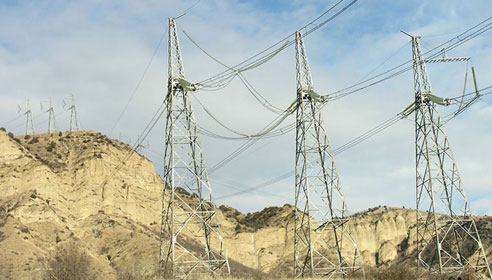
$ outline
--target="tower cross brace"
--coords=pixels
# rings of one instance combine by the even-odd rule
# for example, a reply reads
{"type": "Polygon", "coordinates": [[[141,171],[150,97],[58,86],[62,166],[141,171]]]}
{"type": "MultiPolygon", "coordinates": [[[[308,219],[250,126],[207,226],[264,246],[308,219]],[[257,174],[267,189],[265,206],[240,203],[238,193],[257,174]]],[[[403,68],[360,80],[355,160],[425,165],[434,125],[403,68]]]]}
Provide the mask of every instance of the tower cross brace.
{"type": "Polygon", "coordinates": [[[359,252],[350,222],[349,215],[332,152],[324,126],[320,109],[320,102],[316,101],[313,83],[301,32],[299,30],[296,34],[297,98],[298,106],[296,118],[296,157],[294,235],[294,277],[344,277],[350,274],[357,273],[364,274],[359,252]]]}

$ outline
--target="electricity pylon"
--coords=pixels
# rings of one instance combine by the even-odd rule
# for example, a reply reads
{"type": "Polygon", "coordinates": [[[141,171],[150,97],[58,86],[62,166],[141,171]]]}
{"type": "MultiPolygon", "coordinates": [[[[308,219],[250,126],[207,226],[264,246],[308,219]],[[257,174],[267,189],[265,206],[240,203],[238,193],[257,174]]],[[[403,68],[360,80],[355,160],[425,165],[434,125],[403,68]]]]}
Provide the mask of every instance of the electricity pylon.
{"type": "Polygon", "coordinates": [[[198,275],[218,275],[229,274],[230,270],[212,193],[204,158],[197,131],[197,127],[188,92],[194,90],[193,84],[186,82],[176,26],[175,19],[169,18],[169,45],[168,92],[165,100],[167,120],[166,125],[164,167],[164,182],[162,202],[162,214],[160,244],[159,270],[161,275],[181,278],[194,277],[198,275]]]}
{"type": "Polygon", "coordinates": [[[295,220],[294,245],[294,277],[343,277],[358,271],[364,275],[361,259],[354,235],[334,160],[332,152],[323,123],[321,115],[319,95],[315,93],[301,31],[297,31],[296,36],[297,95],[298,109],[297,108],[296,150],[295,220]]]}
{"type": "MultiPolygon", "coordinates": [[[[34,135],[34,130],[32,116],[32,112],[30,106],[30,102],[31,101],[27,100],[26,105],[25,112],[22,114],[26,115],[26,122],[25,135],[34,135]]],[[[20,104],[18,107],[19,113],[21,109],[21,108],[20,104]]]]}
{"type": "Polygon", "coordinates": [[[460,178],[455,160],[438,111],[437,104],[445,105],[442,99],[433,95],[423,55],[419,41],[419,37],[408,34],[412,39],[415,103],[416,175],[417,238],[417,254],[418,268],[420,272],[428,271],[442,275],[450,273],[460,275],[466,268],[470,268],[489,278],[492,276],[480,237],[460,178]]]}
{"type": "MultiPolygon", "coordinates": [[[[56,122],[54,112],[54,108],[52,103],[52,99],[50,97],[49,105],[49,109],[45,112],[48,112],[49,116],[48,123],[48,133],[50,133],[53,131],[57,131],[56,122]],[[53,130],[52,129],[53,126],[53,130]]],[[[41,106],[42,108],[42,103],[41,106]]]]}
{"type": "Polygon", "coordinates": [[[75,102],[75,98],[73,94],[72,93],[71,100],[71,106],[66,110],[70,110],[71,111],[70,118],[70,132],[77,131],[79,130],[79,124],[76,107],[75,102]]]}

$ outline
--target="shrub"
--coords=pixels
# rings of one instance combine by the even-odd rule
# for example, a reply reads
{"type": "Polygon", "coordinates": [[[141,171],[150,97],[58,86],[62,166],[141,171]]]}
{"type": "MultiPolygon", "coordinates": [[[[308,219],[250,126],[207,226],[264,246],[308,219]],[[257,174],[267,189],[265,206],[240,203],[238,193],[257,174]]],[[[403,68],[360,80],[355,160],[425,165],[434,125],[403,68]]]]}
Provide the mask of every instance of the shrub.
{"type": "Polygon", "coordinates": [[[132,280],[149,279],[149,277],[145,277],[145,276],[142,270],[140,269],[140,265],[139,265],[135,263],[133,265],[129,265],[123,266],[116,268],[116,279],[119,280],[132,280]]]}
{"type": "Polygon", "coordinates": [[[29,233],[29,229],[25,226],[21,226],[20,229],[21,232],[24,233],[29,233]]]}
{"type": "Polygon", "coordinates": [[[273,216],[278,215],[281,210],[281,207],[268,207],[262,210],[263,211],[252,213],[254,214],[248,213],[242,220],[241,218],[240,223],[256,230],[264,227],[269,226],[269,224],[270,218],[275,217],[273,216]]]}
{"type": "Polygon", "coordinates": [[[11,132],[10,131],[7,135],[11,138],[14,138],[14,134],[11,132]]]}
{"type": "Polygon", "coordinates": [[[96,275],[91,264],[90,257],[83,250],[79,249],[75,243],[70,243],[63,246],[58,247],[50,256],[46,261],[45,265],[44,276],[44,280],[70,280],[95,279],[96,275]]]}
{"type": "Polygon", "coordinates": [[[100,248],[99,255],[103,255],[108,253],[109,252],[109,248],[105,246],[104,246],[100,248]]]}
{"type": "Polygon", "coordinates": [[[50,142],[49,146],[46,148],[48,152],[52,152],[56,147],[56,143],[54,142],[50,142]]]}
{"type": "Polygon", "coordinates": [[[366,275],[368,279],[381,280],[391,279],[406,280],[410,280],[419,279],[418,275],[415,270],[409,268],[401,265],[391,266],[386,268],[372,269],[368,270],[366,275]]]}
{"type": "Polygon", "coordinates": [[[37,143],[39,142],[39,138],[36,136],[34,136],[28,144],[32,144],[37,143]]]}
{"type": "Polygon", "coordinates": [[[0,131],[6,132],[6,129],[4,127],[0,127],[0,131]]]}

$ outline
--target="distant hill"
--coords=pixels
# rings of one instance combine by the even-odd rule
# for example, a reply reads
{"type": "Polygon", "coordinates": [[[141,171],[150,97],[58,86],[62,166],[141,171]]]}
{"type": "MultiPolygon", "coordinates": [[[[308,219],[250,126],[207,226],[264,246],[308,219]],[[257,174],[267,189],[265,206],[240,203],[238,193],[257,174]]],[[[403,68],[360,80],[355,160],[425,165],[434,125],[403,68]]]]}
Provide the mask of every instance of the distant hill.
{"type": "MultiPolygon", "coordinates": [[[[132,150],[128,145],[91,131],[54,133],[12,137],[0,130],[0,259],[0,279],[40,279],[43,271],[42,262],[58,245],[73,242],[88,253],[94,264],[100,279],[116,279],[117,272],[131,270],[142,275],[155,275],[159,249],[162,182],[151,161],[132,150]]],[[[219,206],[218,213],[232,270],[238,276],[252,275],[292,276],[293,250],[293,217],[294,207],[286,204],[282,207],[268,207],[261,211],[246,215],[228,206],[219,206]]],[[[410,266],[415,264],[415,210],[387,207],[383,206],[353,215],[352,220],[359,248],[367,267],[379,267],[397,263],[410,266]]],[[[477,217],[477,223],[490,260],[492,253],[492,217],[477,217]]],[[[193,248],[193,243],[201,242],[190,237],[186,242],[193,248]]]]}

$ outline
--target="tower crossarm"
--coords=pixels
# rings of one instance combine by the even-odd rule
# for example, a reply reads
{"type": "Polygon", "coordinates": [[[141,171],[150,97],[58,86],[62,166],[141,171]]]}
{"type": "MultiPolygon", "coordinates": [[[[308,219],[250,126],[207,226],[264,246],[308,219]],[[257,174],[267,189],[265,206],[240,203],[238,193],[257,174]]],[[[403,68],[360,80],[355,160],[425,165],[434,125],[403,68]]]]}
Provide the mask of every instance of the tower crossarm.
{"type": "Polygon", "coordinates": [[[452,62],[460,62],[467,61],[471,60],[471,57],[458,57],[454,58],[443,58],[429,59],[425,59],[424,58],[423,63],[435,63],[452,62]]]}

